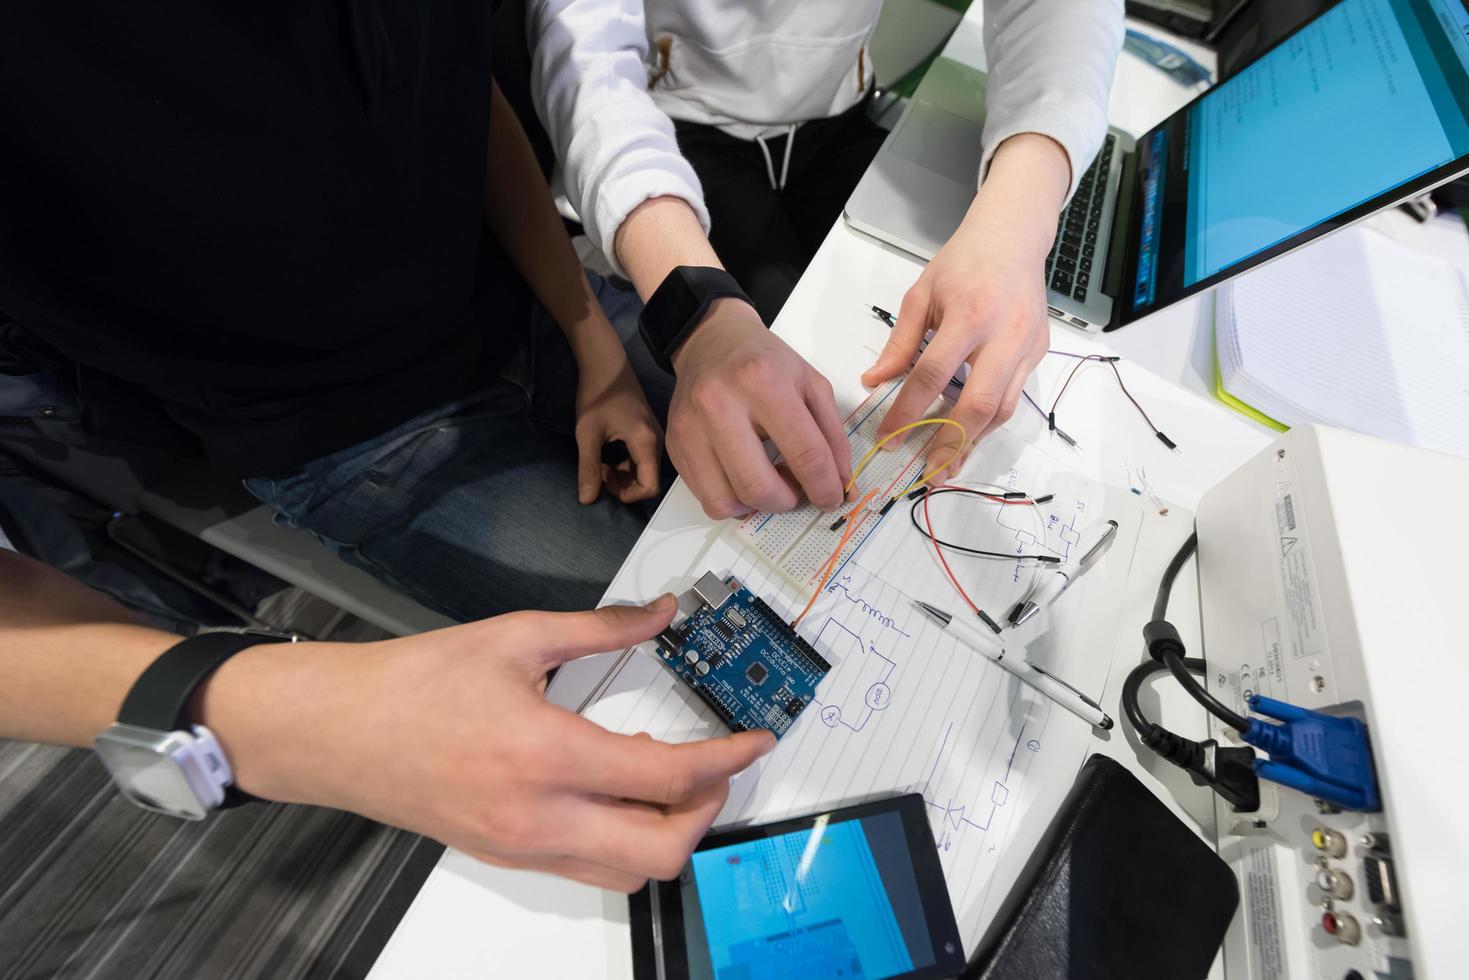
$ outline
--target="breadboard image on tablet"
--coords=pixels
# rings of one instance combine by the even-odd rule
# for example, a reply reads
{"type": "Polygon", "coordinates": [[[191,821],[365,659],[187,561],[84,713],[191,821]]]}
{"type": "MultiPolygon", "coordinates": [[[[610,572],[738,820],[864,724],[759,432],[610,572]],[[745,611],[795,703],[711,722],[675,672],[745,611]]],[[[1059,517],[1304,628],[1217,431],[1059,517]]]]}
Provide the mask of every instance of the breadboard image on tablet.
{"type": "MultiPolygon", "coordinates": [[[[739,542],[755,551],[795,585],[805,588],[814,585],[819,573],[841,541],[845,527],[830,528],[850,504],[833,511],[823,511],[806,501],[792,511],[780,514],[756,512],[737,525],[734,533],[739,542]]],[[[913,433],[896,451],[881,450],[870,460],[853,489],[853,499],[858,499],[874,488],[879,489],[875,500],[884,501],[907,490],[924,472],[929,447],[937,430],[930,428],[913,433]]],[[[902,377],[877,386],[844,421],[855,463],[865,457],[878,441],[878,428],[901,387],[902,377]]],[[[853,519],[859,522],[837,562],[838,567],[859,548],[882,518],[870,509],[853,519]]]]}
{"type": "Polygon", "coordinates": [[[710,571],[679,598],[679,612],[671,625],[657,637],[657,655],[668,669],[694,691],[734,732],[765,728],[780,738],[813,700],[816,688],[831,668],[828,662],[757,596],[732,577],[724,581],[710,571]]]}

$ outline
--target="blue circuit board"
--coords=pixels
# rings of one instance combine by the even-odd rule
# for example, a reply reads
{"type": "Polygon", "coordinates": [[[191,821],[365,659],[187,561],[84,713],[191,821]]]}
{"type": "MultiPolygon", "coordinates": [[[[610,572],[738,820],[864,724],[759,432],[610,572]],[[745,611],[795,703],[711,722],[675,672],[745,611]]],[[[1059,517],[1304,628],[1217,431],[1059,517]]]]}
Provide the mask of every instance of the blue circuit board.
{"type": "Polygon", "coordinates": [[[813,699],[817,686],[831,668],[829,663],[764,602],[733,578],[722,580],[708,572],[680,598],[680,612],[672,625],[658,636],[657,653],[667,668],[684,682],[734,731],[768,729],[780,738],[813,699]]]}

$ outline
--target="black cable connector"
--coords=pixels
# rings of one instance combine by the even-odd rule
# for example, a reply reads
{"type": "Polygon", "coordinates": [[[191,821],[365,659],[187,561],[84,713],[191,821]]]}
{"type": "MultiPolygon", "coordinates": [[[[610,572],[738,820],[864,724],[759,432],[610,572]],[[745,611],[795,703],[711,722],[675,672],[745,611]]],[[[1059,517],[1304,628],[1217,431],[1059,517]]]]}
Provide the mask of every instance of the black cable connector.
{"type": "Polygon", "coordinates": [[[1248,747],[1221,746],[1214,738],[1199,743],[1172,732],[1146,718],[1137,700],[1142,682],[1153,674],[1166,670],[1211,713],[1237,728],[1245,720],[1218,701],[1191,675],[1206,673],[1206,662],[1200,658],[1184,658],[1184,645],[1177,630],[1165,619],[1172,586],[1181,569],[1197,548],[1197,534],[1191,535],[1170,561],[1161,579],[1152,610],[1152,620],[1143,629],[1149,659],[1135,667],[1126,678],[1121,695],[1124,716],[1143,744],[1171,763],[1187,771],[1196,784],[1208,787],[1229,803],[1235,812],[1253,812],[1259,809],[1259,778],[1254,771],[1255,751],[1248,747]]]}
{"type": "Polygon", "coordinates": [[[987,614],[981,609],[976,611],[979,618],[996,634],[1002,633],[1002,627],[997,623],[987,614]]]}
{"type": "Polygon", "coordinates": [[[1002,493],[1002,499],[1007,500],[1025,499],[1028,495],[1024,492],[1010,491],[1002,493]]]}
{"type": "Polygon", "coordinates": [[[1047,413],[1048,425],[1048,429],[1053,432],[1056,430],[1055,411],[1053,410],[1047,413]]]}
{"type": "Polygon", "coordinates": [[[1162,432],[1158,430],[1155,434],[1159,441],[1161,441],[1170,451],[1177,451],[1177,444],[1162,432]]]}
{"type": "Polygon", "coordinates": [[[878,512],[879,516],[883,516],[887,514],[897,502],[898,498],[896,497],[891,497],[878,512]]]}
{"type": "Polygon", "coordinates": [[[1054,499],[1054,494],[1048,493],[1034,499],[1033,503],[1038,505],[1047,503],[1054,499]]]}
{"type": "Polygon", "coordinates": [[[1220,746],[1212,739],[1204,742],[1206,758],[1212,754],[1212,779],[1207,784],[1219,795],[1229,803],[1234,812],[1245,813],[1258,811],[1260,807],[1259,778],[1254,770],[1255,750],[1247,746],[1220,746]]]}
{"type": "Polygon", "coordinates": [[[923,496],[929,492],[929,488],[926,486],[921,486],[918,488],[910,492],[906,495],[905,499],[911,501],[923,496]]]}
{"type": "Polygon", "coordinates": [[[845,516],[840,517],[829,526],[829,531],[835,532],[841,528],[845,523],[847,519],[845,516]]]}
{"type": "Polygon", "coordinates": [[[1168,653],[1181,658],[1185,653],[1185,647],[1177,630],[1173,625],[1165,620],[1155,620],[1146,624],[1143,629],[1146,652],[1162,666],[1168,653]]]}
{"type": "MultiPolygon", "coordinates": [[[[1122,691],[1122,703],[1125,717],[1143,745],[1170,763],[1188,772],[1195,784],[1210,788],[1228,802],[1236,813],[1253,812],[1259,809],[1259,781],[1253,769],[1255,751],[1248,747],[1220,746],[1214,738],[1197,743],[1148,720],[1143,714],[1137,699],[1141,684],[1148,676],[1165,670],[1164,664],[1146,660],[1128,675],[1122,691]]],[[[1191,658],[1184,662],[1188,670],[1203,672],[1204,660],[1191,658]]]]}

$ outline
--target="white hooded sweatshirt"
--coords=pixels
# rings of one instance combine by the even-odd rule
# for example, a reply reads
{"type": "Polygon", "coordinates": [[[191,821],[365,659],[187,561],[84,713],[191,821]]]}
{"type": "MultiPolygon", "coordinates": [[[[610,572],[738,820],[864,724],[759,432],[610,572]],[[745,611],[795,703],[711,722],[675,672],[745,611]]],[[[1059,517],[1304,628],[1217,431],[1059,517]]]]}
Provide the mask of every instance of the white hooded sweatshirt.
{"type": "MultiPolygon", "coordinates": [[[[688,201],[707,232],[709,221],[698,179],[678,149],[670,118],[713,125],[734,137],[752,140],[797,133],[800,122],[839,114],[859,102],[873,82],[869,46],[882,0],[527,0],[534,103],[561,160],[566,193],[591,237],[620,271],[612,244],[622,220],[645,199],[672,195],[688,201]]],[[[1000,142],[1016,133],[1037,132],[1058,141],[1070,158],[1073,190],[1105,135],[1108,94],[1123,33],[1123,0],[983,0],[988,101],[979,180],[1000,142]]]]}

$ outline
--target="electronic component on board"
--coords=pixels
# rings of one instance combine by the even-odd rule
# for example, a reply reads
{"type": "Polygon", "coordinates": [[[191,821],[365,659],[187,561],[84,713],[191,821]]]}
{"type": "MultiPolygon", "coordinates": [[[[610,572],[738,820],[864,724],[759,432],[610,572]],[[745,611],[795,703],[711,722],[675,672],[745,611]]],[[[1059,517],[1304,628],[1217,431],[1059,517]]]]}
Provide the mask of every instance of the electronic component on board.
{"type": "Polygon", "coordinates": [[[672,624],[657,637],[657,652],[666,667],[688,685],[732,730],[768,729],[780,738],[814,697],[817,686],[830,669],[830,664],[771,608],[732,577],[725,580],[708,571],[679,598],[679,610],[672,624]]]}

